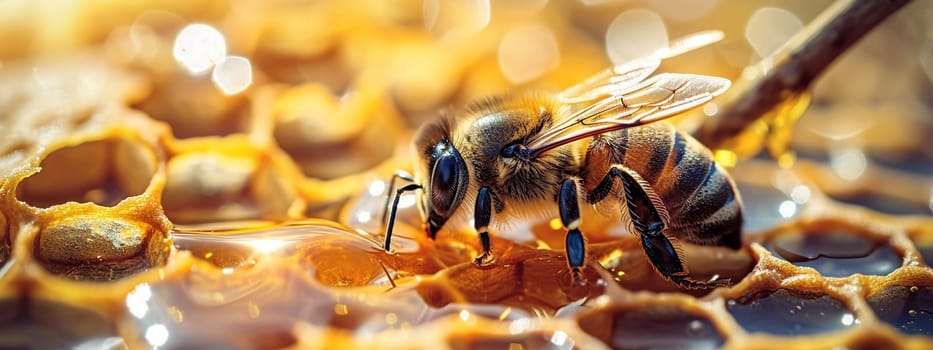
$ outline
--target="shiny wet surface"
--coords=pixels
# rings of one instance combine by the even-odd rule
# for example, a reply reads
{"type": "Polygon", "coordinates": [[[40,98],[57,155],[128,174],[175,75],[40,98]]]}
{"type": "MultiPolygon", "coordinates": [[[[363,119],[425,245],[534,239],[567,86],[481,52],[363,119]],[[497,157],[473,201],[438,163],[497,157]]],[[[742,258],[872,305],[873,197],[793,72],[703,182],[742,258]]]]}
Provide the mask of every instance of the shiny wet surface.
{"type": "Polygon", "coordinates": [[[910,286],[891,286],[872,296],[867,299],[868,303],[879,319],[895,328],[900,332],[911,335],[933,336],[933,287],[929,286],[924,287],[910,286]]]}
{"type": "Polygon", "coordinates": [[[672,306],[653,306],[629,309],[609,310],[588,313],[579,319],[580,326],[587,332],[601,340],[613,349],[688,349],[695,350],[720,348],[725,340],[706,317],[689,313],[672,306]]]}
{"type": "Polygon", "coordinates": [[[839,230],[826,232],[790,233],[781,235],[766,242],[766,247],[774,254],[798,266],[810,267],[815,269],[825,277],[843,277],[858,273],[868,275],[886,275],[902,265],[902,258],[894,251],[892,247],[884,242],[879,242],[844,231],[839,230]]]}
{"type": "Polygon", "coordinates": [[[861,322],[847,309],[842,302],[829,296],[808,294],[784,289],[773,291],[762,291],[746,295],[741,298],[727,301],[727,308],[742,328],[749,332],[760,332],[778,335],[810,335],[843,330],[857,325],[861,322]]]}

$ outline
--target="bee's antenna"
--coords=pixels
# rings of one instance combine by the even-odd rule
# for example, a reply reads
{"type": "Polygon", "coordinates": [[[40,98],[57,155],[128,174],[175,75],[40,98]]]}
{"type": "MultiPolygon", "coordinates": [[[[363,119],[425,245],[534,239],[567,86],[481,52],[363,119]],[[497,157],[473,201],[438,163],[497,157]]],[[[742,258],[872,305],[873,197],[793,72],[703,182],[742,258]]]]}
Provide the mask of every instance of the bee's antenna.
{"type": "Polygon", "coordinates": [[[389,204],[392,194],[395,189],[396,180],[401,179],[409,182],[410,183],[415,182],[415,180],[411,175],[406,172],[400,170],[394,173],[388,182],[388,187],[386,191],[386,196],[381,217],[382,227],[385,227],[387,223],[387,216],[389,209],[389,204]]]}
{"type": "Polygon", "coordinates": [[[399,201],[403,193],[420,189],[422,189],[421,185],[416,183],[412,183],[397,189],[395,195],[393,202],[390,208],[385,237],[385,241],[384,248],[386,252],[390,251],[390,247],[392,232],[394,227],[399,201]]]}

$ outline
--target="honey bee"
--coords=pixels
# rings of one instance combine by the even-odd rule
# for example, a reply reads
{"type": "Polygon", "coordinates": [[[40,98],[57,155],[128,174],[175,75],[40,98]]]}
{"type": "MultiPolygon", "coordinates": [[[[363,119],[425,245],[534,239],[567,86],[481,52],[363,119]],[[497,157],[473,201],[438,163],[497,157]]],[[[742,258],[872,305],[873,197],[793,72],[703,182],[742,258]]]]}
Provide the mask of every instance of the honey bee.
{"type": "Polygon", "coordinates": [[[384,250],[391,251],[391,237],[400,195],[415,190],[426,233],[432,240],[443,228],[472,222],[483,251],[473,262],[479,266],[493,262],[489,232],[500,232],[510,220],[559,217],[566,232],[566,257],[575,283],[581,283],[586,247],[580,228],[584,213],[626,222],[630,232],[637,234],[652,265],[660,275],[684,288],[708,288],[730,283],[726,280],[701,281],[690,278],[680,241],[738,249],[741,245],[742,203],[733,180],[713,159],[710,151],[689,135],[675,129],[670,123],[658,121],[701,105],[727,90],[731,83],[728,79],[702,75],[671,73],[652,75],[659,66],[659,59],[643,59],[609,69],[559,93],[527,92],[483,99],[458,112],[446,113],[418,129],[412,148],[416,161],[414,177],[400,173],[393,178],[386,202],[388,214],[384,250]],[[411,182],[394,190],[398,178],[411,182]]]}

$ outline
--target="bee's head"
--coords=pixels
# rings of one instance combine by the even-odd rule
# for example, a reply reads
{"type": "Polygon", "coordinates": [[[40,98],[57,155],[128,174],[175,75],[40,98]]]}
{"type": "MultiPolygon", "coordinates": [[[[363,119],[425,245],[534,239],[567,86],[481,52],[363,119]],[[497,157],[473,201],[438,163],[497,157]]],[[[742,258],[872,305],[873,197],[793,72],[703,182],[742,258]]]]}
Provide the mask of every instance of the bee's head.
{"type": "Polygon", "coordinates": [[[419,204],[421,212],[426,219],[426,225],[425,230],[432,239],[441,228],[456,211],[465,196],[469,183],[468,171],[467,166],[462,156],[449,140],[444,122],[427,124],[420,132],[415,141],[415,151],[419,157],[419,162],[416,169],[416,175],[423,181],[422,185],[424,189],[423,193],[419,198],[419,204]]]}

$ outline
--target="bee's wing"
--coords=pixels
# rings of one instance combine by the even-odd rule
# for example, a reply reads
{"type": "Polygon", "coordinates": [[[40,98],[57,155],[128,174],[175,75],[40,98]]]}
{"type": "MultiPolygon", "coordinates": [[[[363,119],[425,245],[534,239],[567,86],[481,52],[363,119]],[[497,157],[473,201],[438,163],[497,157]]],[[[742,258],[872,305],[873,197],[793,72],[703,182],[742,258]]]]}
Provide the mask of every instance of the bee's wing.
{"type": "Polygon", "coordinates": [[[714,43],[722,39],[724,35],[721,31],[702,31],[679,38],[671,43],[669,47],[654,52],[648,56],[607,69],[593,76],[581,83],[566,89],[557,96],[562,102],[572,104],[590,101],[605,95],[620,95],[629,92],[632,87],[641,82],[658,69],[661,60],[682,54],[689,51],[714,43]]]}
{"type": "Polygon", "coordinates": [[[562,118],[546,129],[526,141],[526,147],[533,154],[588,137],[604,133],[646,124],[670,117],[686,110],[699,106],[725,91],[732,83],[727,79],[709,76],[688,74],[666,73],[656,75],[643,81],[646,70],[655,70],[647,64],[636,64],[630,65],[636,68],[625,73],[620,83],[596,85],[599,90],[591,93],[578,86],[573,87],[559,94],[558,98],[571,109],[562,118]]]}
{"type": "Polygon", "coordinates": [[[558,99],[565,104],[573,104],[591,101],[606,95],[620,94],[635,86],[653,73],[661,65],[659,60],[646,59],[632,62],[607,69],[591,77],[583,82],[566,89],[557,95],[558,99]]]}

